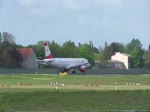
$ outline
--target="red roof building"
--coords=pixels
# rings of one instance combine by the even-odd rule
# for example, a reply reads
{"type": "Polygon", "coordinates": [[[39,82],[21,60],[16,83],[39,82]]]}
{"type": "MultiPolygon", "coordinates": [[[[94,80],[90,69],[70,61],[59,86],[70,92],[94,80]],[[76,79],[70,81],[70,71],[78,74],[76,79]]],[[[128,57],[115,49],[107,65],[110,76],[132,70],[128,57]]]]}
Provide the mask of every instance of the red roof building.
{"type": "Polygon", "coordinates": [[[37,68],[38,68],[38,64],[37,60],[36,62],[37,58],[33,49],[31,48],[20,48],[16,50],[21,54],[23,58],[22,67],[25,68],[29,69],[29,68],[33,69],[34,67],[34,69],[37,68]]]}

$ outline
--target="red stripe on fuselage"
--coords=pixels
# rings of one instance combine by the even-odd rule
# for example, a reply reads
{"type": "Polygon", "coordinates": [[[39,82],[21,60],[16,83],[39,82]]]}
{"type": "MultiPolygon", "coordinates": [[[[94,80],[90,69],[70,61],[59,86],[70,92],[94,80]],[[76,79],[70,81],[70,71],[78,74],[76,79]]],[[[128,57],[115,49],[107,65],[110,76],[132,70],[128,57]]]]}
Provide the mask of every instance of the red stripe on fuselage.
{"type": "Polygon", "coordinates": [[[53,57],[54,56],[50,55],[45,58],[47,59],[52,59],[53,57]]]}

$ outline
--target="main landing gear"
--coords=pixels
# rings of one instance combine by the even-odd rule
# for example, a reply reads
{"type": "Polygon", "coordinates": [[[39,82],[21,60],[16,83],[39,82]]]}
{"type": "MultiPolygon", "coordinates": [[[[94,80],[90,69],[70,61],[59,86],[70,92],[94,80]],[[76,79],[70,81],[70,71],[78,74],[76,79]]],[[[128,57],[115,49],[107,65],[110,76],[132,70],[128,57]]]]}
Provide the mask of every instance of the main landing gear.
{"type": "Polygon", "coordinates": [[[69,69],[60,69],[62,70],[59,72],[64,73],[66,72],[67,74],[68,70],[69,69]]]}
{"type": "MultiPolygon", "coordinates": [[[[70,70],[66,69],[61,69],[60,73],[61,72],[62,73],[66,73],[70,70]]],[[[71,72],[72,74],[76,74],[76,71],[73,69],[71,69],[71,72]]]]}
{"type": "Polygon", "coordinates": [[[74,70],[72,70],[72,74],[76,74],[76,71],[74,70]]]}

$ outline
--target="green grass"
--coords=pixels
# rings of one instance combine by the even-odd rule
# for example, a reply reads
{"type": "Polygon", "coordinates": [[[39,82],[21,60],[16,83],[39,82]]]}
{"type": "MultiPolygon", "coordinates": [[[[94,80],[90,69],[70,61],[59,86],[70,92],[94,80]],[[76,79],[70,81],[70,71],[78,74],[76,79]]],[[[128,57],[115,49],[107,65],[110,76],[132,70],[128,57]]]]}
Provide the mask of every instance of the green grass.
{"type": "Polygon", "coordinates": [[[17,75],[13,76],[7,75],[0,75],[0,112],[3,111],[13,110],[18,111],[75,111],[88,111],[109,110],[150,110],[150,75],[119,75],[107,76],[81,75],[83,76],[75,75],[62,76],[56,75],[36,75],[30,74],[32,75],[17,75]],[[50,86],[50,82],[56,83],[54,82],[63,83],[66,85],[63,87],[58,86],[58,91],[55,91],[55,86],[50,86]],[[132,85],[132,86],[127,85],[127,83],[141,83],[141,85],[139,86],[132,85]],[[116,81],[118,84],[118,91],[114,91],[116,81]],[[18,86],[18,82],[22,83],[23,85],[18,86]],[[31,85],[25,85],[27,84],[33,84],[31,85]],[[9,84],[9,87],[6,86],[9,84]],[[3,84],[5,87],[2,87],[3,84]]]}
{"type": "Polygon", "coordinates": [[[55,111],[86,111],[109,110],[150,110],[150,105],[149,107],[150,101],[150,91],[73,91],[75,92],[69,91],[60,91],[40,92],[35,91],[31,92],[17,92],[11,93],[5,92],[0,94],[0,108],[1,110],[5,110],[28,111],[55,111]]]}
{"type": "Polygon", "coordinates": [[[144,85],[150,85],[150,75],[115,75],[101,76],[89,75],[70,75],[66,76],[52,75],[16,75],[13,77],[14,76],[4,75],[0,75],[0,84],[9,84],[16,85],[19,83],[17,82],[26,83],[31,83],[35,85],[46,85],[50,83],[51,82],[58,82],[67,84],[72,85],[76,85],[93,84],[110,85],[114,85],[117,81],[119,85],[125,85],[127,83],[140,83],[144,85]]]}

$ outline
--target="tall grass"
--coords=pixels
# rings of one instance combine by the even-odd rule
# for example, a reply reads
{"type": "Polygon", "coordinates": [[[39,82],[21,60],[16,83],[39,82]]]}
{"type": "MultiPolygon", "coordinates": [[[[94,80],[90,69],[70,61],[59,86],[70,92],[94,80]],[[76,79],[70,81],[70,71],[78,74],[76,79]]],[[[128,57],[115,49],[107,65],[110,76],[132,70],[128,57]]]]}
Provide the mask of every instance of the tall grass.
{"type": "Polygon", "coordinates": [[[44,92],[36,91],[34,92],[18,92],[10,93],[6,92],[0,94],[0,110],[4,110],[9,111],[7,110],[24,111],[89,111],[108,110],[150,110],[150,99],[149,94],[150,96],[150,91],[81,91],[73,91],[75,92],[69,91],[58,91],[44,92]]]}

